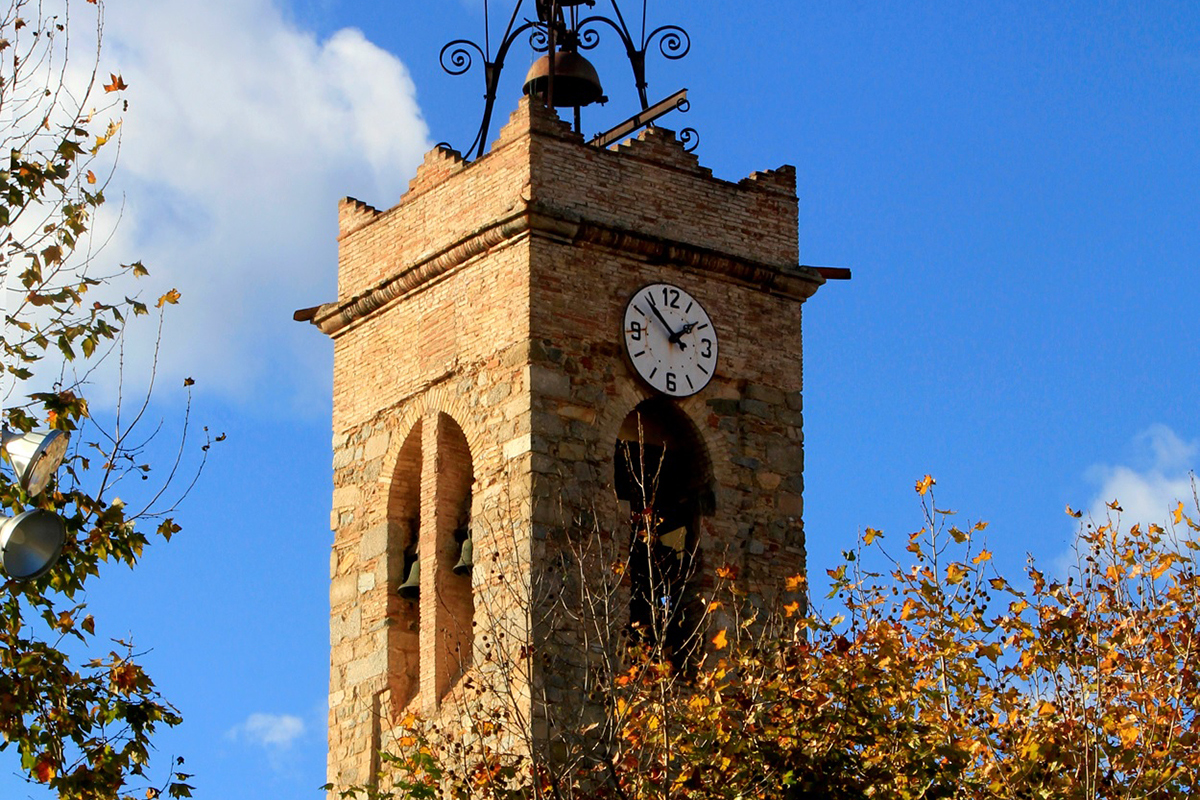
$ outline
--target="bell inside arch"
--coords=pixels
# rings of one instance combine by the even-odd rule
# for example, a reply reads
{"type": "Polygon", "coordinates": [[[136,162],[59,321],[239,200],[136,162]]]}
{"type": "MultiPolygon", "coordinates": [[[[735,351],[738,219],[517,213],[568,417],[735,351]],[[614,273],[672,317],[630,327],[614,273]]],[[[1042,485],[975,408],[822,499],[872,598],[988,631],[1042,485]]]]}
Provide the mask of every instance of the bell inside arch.
{"type": "MultiPolygon", "coordinates": [[[[575,51],[558,50],[554,55],[554,79],[552,105],[556,107],[579,107],[606,101],[597,71],[589,61],[575,51]]],[[[546,98],[550,81],[550,54],[536,60],[527,74],[524,89],[525,94],[546,98]]]]}
{"type": "Polygon", "coordinates": [[[453,573],[460,576],[470,575],[474,564],[473,559],[473,539],[468,535],[462,541],[460,547],[460,556],[459,560],[452,569],[453,573]]]}
{"type": "Polygon", "coordinates": [[[420,592],[420,559],[418,553],[414,553],[405,561],[411,560],[408,565],[406,580],[398,586],[397,591],[400,597],[409,600],[415,600],[419,598],[420,592]]]}

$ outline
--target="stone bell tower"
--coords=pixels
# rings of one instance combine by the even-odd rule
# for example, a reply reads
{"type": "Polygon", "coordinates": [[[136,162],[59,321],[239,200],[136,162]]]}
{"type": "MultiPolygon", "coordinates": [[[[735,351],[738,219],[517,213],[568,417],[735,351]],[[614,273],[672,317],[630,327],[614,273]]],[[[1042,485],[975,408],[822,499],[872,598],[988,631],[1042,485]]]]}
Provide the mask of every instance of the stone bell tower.
{"type": "Polygon", "coordinates": [[[785,578],[804,570],[801,317],[802,305],[825,280],[818,270],[798,265],[795,171],[787,166],[731,182],[716,178],[667,130],[653,127],[614,147],[586,142],[535,93],[521,101],[491,148],[471,163],[443,146],[430,152],[398,204],[383,212],[351,198],[340,203],[338,298],[298,314],[334,341],[329,780],[337,786],[367,783],[396,721],[412,712],[425,718],[454,719],[467,691],[502,683],[532,741],[555,737],[555,711],[595,676],[561,666],[604,646],[550,618],[565,594],[564,541],[636,549],[630,519],[653,519],[654,547],[689,567],[677,587],[647,589],[634,561],[605,600],[624,631],[652,618],[656,608],[702,594],[721,565],[734,564],[743,589],[769,599],[785,578]],[[500,666],[506,655],[530,664],[518,676],[500,666]]]}

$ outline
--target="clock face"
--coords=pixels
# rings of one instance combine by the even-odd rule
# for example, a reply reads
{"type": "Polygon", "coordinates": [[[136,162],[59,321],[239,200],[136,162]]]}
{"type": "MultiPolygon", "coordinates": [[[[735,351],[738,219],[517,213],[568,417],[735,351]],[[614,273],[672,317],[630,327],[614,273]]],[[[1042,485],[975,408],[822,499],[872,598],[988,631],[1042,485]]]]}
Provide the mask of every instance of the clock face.
{"type": "Polygon", "coordinates": [[[650,284],[638,290],[627,304],[623,324],[623,339],[631,363],[639,375],[655,390],[674,397],[685,397],[700,392],[715,373],[718,354],[717,334],[711,320],[699,302],[682,289],[669,284],[650,284]]]}

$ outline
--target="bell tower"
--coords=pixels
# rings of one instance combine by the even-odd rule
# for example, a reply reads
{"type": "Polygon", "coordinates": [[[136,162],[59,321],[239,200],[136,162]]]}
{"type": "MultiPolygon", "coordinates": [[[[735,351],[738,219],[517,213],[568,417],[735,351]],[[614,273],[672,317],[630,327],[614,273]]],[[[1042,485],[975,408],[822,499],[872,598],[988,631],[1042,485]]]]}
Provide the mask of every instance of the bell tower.
{"type": "Polygon", "coordinates": [[[659,108],[646,103],[643,54],[654,36],[678,36],[673,27],[641,37],[640,113],[628,122],[631,140],[588,142],[546,102],[598,98],[598,78],[579,50],[592,40],[578,2],[537,2],[537,21],[509,25],[502,53],[485,54],[489,104],[469,161],[444,145],[430,152],[398,204],[383,212],[352,198],[340,202],[338,297],[300,313],[334,342],[329,779],[337,787],[369,783],[398,721],[412,715],[441,720],[451,736],[471,696],[503,694],[513,708],[509,745],[532,748],[557,741],[562,726],[575,725],[605,678],[594,658],[615,646],[570,608],[574,602],[602,603],[608,631],[654,643],[678,658],[696,625],[696,605],[731,564],[744,591],[768,604],[787,577],[804,571],[801,311],[826,277],[799,264],[795,171],[785,166],[732,182],[715,178],[670,130],[643,125],[659,108]],[[527,93],[485,153],[499,62],[530,27],[549,54],[529,72],[527,93]]]}

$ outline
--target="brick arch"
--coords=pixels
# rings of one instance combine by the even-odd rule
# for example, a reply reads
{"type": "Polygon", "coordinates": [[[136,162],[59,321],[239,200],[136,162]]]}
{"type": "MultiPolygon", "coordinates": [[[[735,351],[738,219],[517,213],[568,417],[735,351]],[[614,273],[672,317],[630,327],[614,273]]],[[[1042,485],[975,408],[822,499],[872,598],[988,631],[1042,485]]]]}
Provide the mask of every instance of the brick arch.
{"type": "Polygon", "coordinates": [[[436,575],[453,567],[440,556],[444,535],[453,535],[453,522],[427,524],[441,514],[417,501],[415,509],[409,509],[413,487],[402,485],[415,481],[418,497],[435,451],[429,451],[429,438],[437,438],[440,427],[447,429],[456,458],[464,460],[470,476],[467,497],[473,493],[480,453],[485,448],[484,431],[472,423],[465,404],[450,386],[439,386],[379,415],[374,423],[391,431],[376,487],[369,501],[372,515],[387,527],[387,615],[392,621],[388,635],[387,684],[391,692],[391,714],[396,715],[420,697],[422,705],[437,701],[461,674],[464,652],[469,663],[473,606],[470,586],[455,595],[448,610],[443,602],[426,602],[426,596],[439,597],[439,592],[429,593],[436,575]],[[403,528],[414,511],[419,520],[422,594],[417,600],[402,600],[394,591],[408,565],[404,555],[413,545],[403,528]],[[423,659],[419,631],[432,624],[438,632],[434,659],[423,659]],[[461,666],[449,663],[457,659],[461,666]]]}
{"type": "MultiPolygon", "coordinates": [[[[468,448],[475,460],[487,450],[486,430],[477,425],[472,421],[467,407],[459,395],[443,383],[407,401],[397,417],[395,430],[398,435],[391,440],[381,470],[380,477],[393,475],[402,444],[417,423],[424,419],[433,419],[437,413],[445,414],[456,424],[466,438],[468,448]]],[[[380,416],[386,418],[387,414],[380,416]]]]}
{"type": "MultiPolygon", "coordinates": [[[[708,462],[706,466],[714,484],[713,489],[734,483],[725,442],[708,423],[709,409],[702,393],[675,401],[674,405],[687,419],[697,440],[701,445],[708,462]]],[[[616,396],[611,399],[597,419],[596,426],[598,433],[597,445],[601,450],[600,456],[606,460],[606,473],[613,478],[613,468],[611,448],[626,418],[641,403],[659,395],[646,389],[632,380],[617,380],[616,396]]]]}

